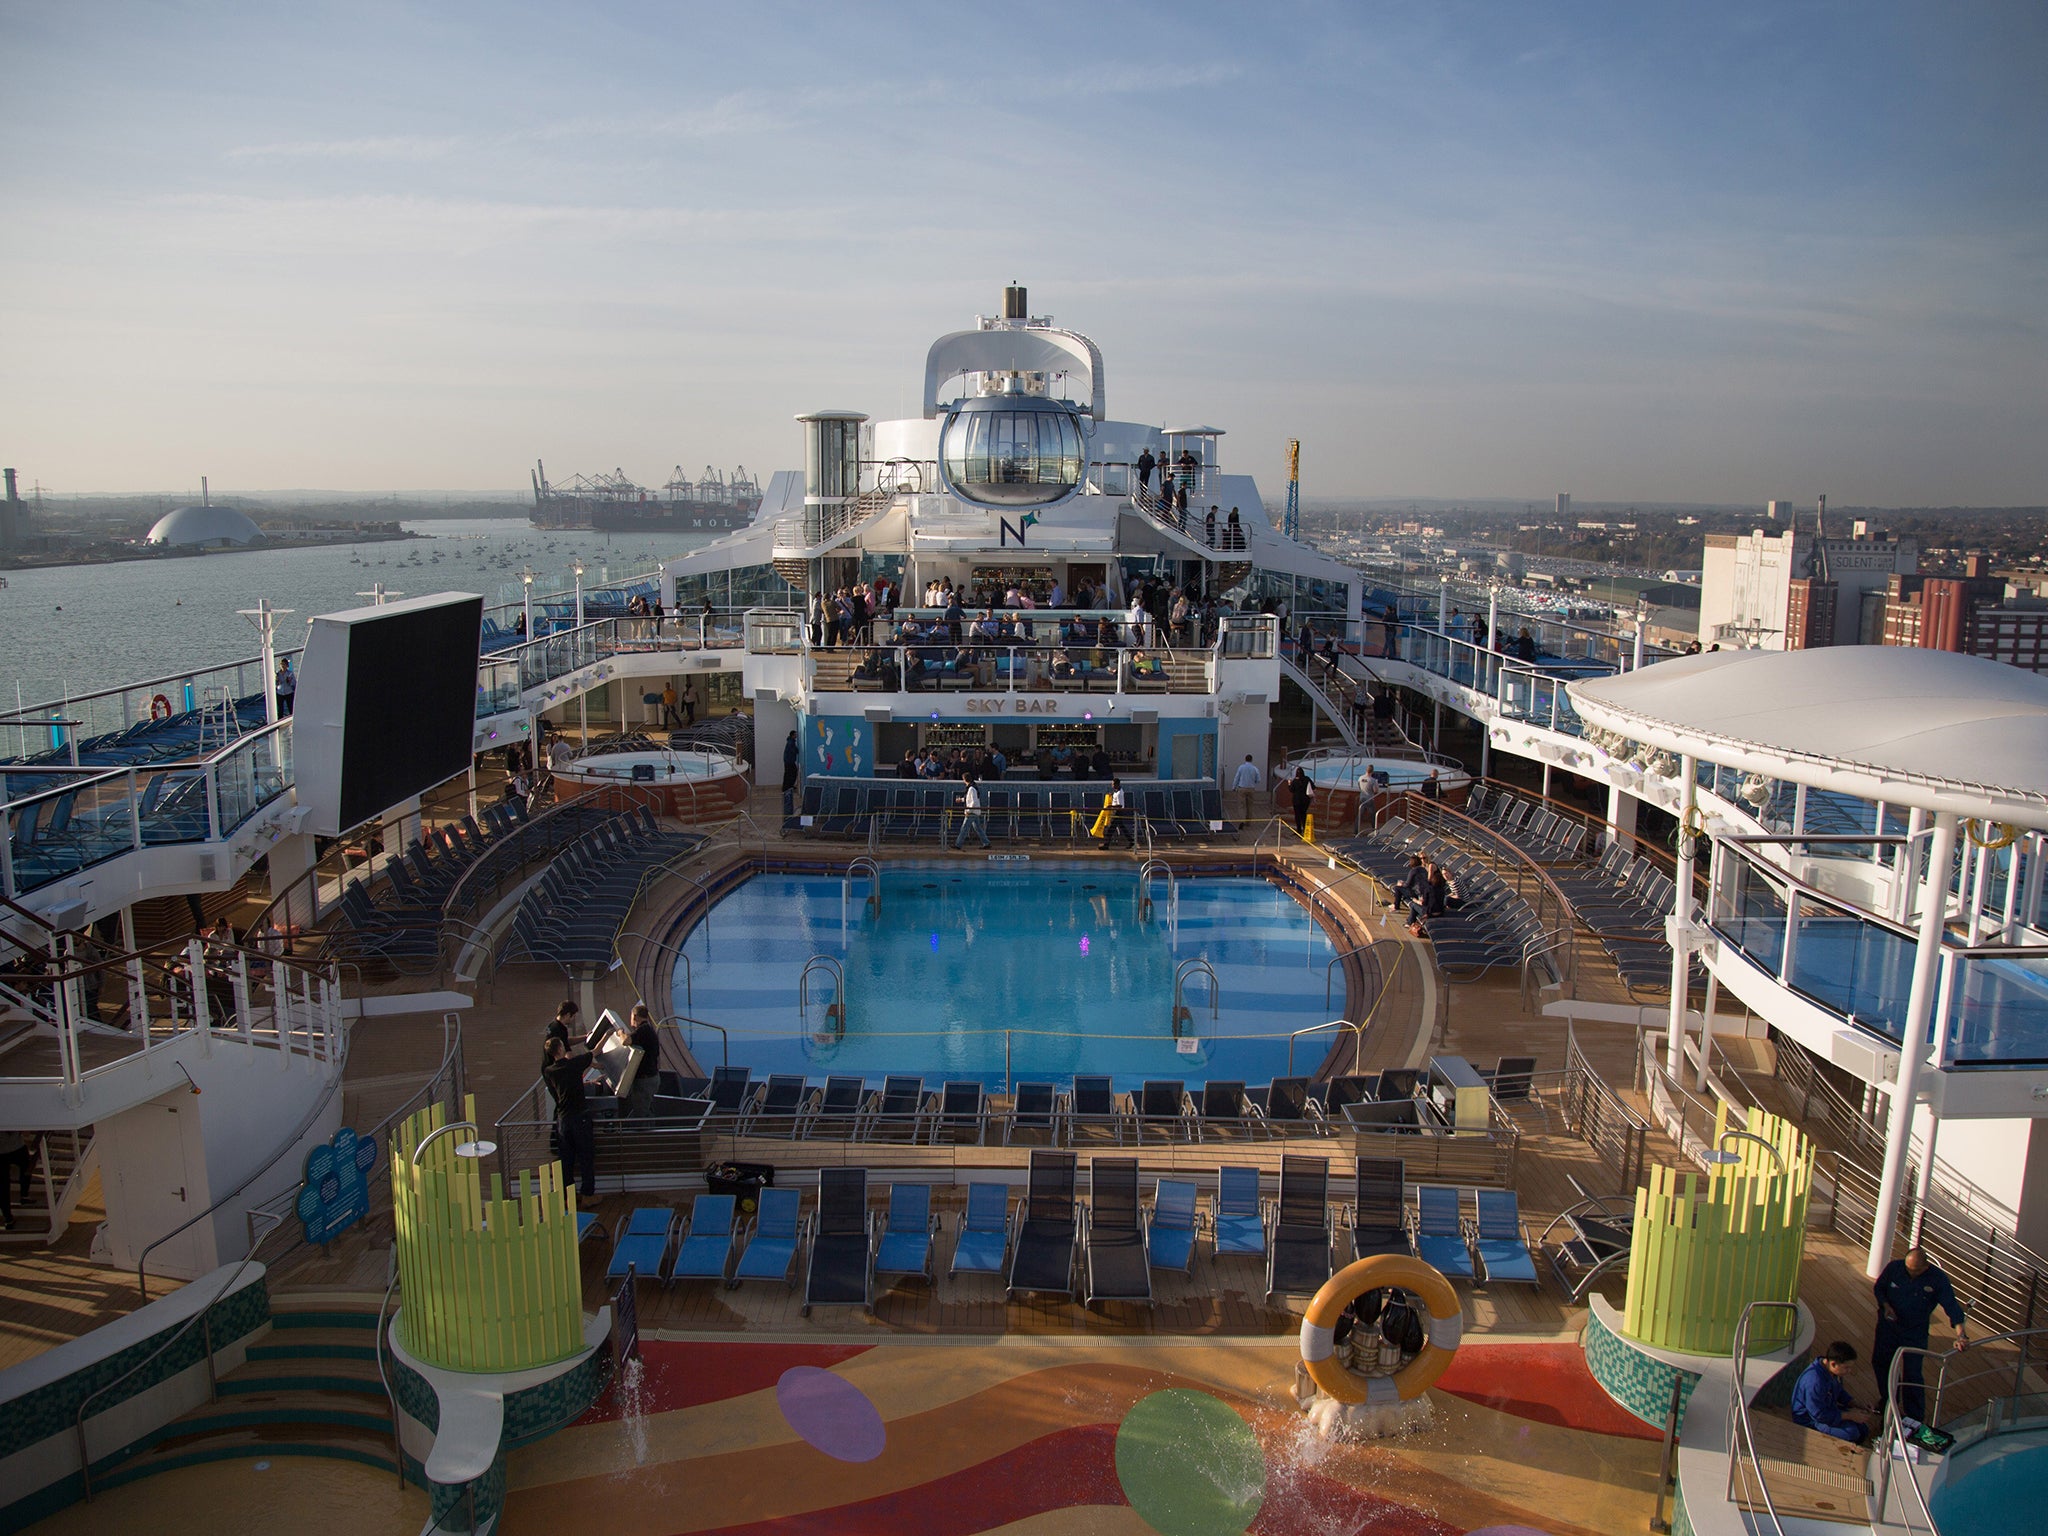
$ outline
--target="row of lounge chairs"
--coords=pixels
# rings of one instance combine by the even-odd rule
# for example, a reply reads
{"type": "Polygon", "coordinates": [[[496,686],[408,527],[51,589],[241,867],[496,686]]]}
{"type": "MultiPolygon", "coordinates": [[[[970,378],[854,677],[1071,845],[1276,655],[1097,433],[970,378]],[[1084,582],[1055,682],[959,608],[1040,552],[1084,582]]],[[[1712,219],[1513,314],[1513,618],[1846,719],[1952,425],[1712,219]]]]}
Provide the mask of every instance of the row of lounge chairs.
{"type": "MultiPolygon", "coordinates": [[[[815,836],[914,842],[944,840],[958,830],[964,785],[961,781],[813,780],[805,787],[800,813],[815,836]]],[[[1107,783],[1058,788],[997,782],[982,784],[985,823],[991,841],[1052,843],[1084,841],[1108,791],[1107,783]]],[[[1220,789],[1212,784],[1170,784],[1128,786],[1126,803],[1157,841],[1202,838],[1221,828],[1224,818],[1220,789]]]]}
{"type": "Polygon", "coordinates": [[[1517,965],[1546,956],[1555,937],[1542,923],[1527,901],[1500,878],[1493,868],[1462,845],[1395,816],[1364,837],[1339,841],[1335,846],[1392,888],[1404,880],[1409,857],[1417,854],[1447,867],[1461,894],[1461,906],[1427,920],[1427,932],[1440,967],[1455,979],[1470,979],[1496,966],[1517,965]]]}
{"type": "MultiPolygon", "coordinates": [[[[1264,1199],[1256,1167],[1219,1167],[1210,1215],[1202,1220],[1199,1187],[1193,1179],[1159,1178],[1145,1203],[1137,1158],[1091,1157],[1088,1201],[1076,1198],[1078,1158],[1069,1150],[1033,1150],[1024,1198],[1015,1204],[1007,1182],[970,1182],[947,1274],[1001,1276],[1009,1300],[1023,1294],[1076,1296],[1089,1308],[1106,1301],[1152,1303],[1152,1270],[1188,1273],[1205,1231],[1216,1259],[1248,1258],[1265,1264],[1265,1297],[1314,1294],[1334,1273],[1337,1232],[1347,1231],[1354,1255],[1415,1254],[1454,1280],[1541,1285],[1536,1252],[1513,1191],[1423,1185],[1409,1213],[1401,1159],[1357,1158],[1353,1203],[1332,1211],[1327,1158],[1283,1157],[1277,1197],[1264,1199]]],[[[927,1183],[892,1183],[884,1210],[872,1210],[865,1167],[820,1169],[816,1210],[806,1215],[799,1189],[764,1187],[752,1217],[742,1227],[734,1195],[700,1194],[686,1217],[665,1206],[636,1208],[613,1248],[607,1275],[673,1283],[703,1279],[734,1288],[747,1281],[777,1281],[794,1290],[801,1270],[806,1316],[814,1305],[873,1306],[877,1279],[935,1281],[940,1224],[927,1183]]],[[[1627,1229],[1609,1217],[1606,1233],[1573,1236],[1566,1246],[1618,1241],[1626,1251],[1627,1229]]]]}
{"type": "Polygon", "coordinates": [[[1586,844],[1588,827],[1579,819],[1494,786],[1475,783],[1469,790],[1463,813],[1511,842],[1540,863],[1565,863],[1577,860],[1586,844]]]}
{"type": "Polygon", "coordinates": [[[611,959],[617,934],[647,873],[656,865],[702,842],[698,835],[663,830],[645,805],[607,819],[569,844],[522,899],[499,959],[602,966],[611,959]]]}
{"type": "MultiPolygon", "coordinates": [[[[1423,1075],[1412,1068],[1338,1077],[1318,1084],[1305,1077],[1281,1078],[1255,1090],[1236,1080],[1212,1080],[1190,1089],[1183,1080],[1152,1080],[1133,1093],[1118,1093],[1107,1075],[1077,1075],[1067,1091],[1045,1082],[1016,1084],[1009,1110],[997,1115],[981,1082],[956,1080],[929,1091],[921,1075],[891,1075],[875,1090],[857,1076],[830,1076],[820,1088],[796,1073],[755,1079],[747,1067],[727,1067],[704,1079],[664,1074],[653,1107],[657,1118],[719,1118],[738,1135],[969,1144],[1042,1140],[1052,1146],[1099,1138],[1134,1144],[1316,1135],[1372,1118],[1346,1114],[1352,1106],[1413,1104],[1423,1075]]],[[[1489,1078],[1497,1099],[1528,1098],[1535,1059],[1503,1057],[1489,1078]]]]}
{"type": "Polygon", "coordinates": [[[1556,878],[1580,921],[1593,930],[1629,990],[1669,990],[1672,951],[1661,935],[1665,919],[1673,910],[1676,894],[1675,882],[1653,860],[1631,853],[1621,841],[1613,839],[1595,862],[1579,871],[1560,873],[1556,878]]]}

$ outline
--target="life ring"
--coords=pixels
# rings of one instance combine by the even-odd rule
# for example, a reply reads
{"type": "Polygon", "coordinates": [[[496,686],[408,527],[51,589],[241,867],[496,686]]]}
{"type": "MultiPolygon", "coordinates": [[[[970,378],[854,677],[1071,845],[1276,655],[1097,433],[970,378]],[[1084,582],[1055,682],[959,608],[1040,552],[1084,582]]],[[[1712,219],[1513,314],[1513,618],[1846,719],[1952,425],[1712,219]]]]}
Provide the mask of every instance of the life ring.
{"type": "Polygon", "coordinates": [[[2020,834],[2020,828],[2011,824],[2005,824],[1999,837],[1993,838],[1988,835],[1990,827],[2000,824],[1967,819],[1963,824],[1966,835],[1975,846],[1989,850],[2001,850],[2011,846],[2020,834]]]}
{"type": "Polygon", "coordinates": [[[166,695],[159,693],[152,697],[150,708],[151,721],[171,719],[174,712],[170,701],[166,695]]]}
{"type": "Polygon", "coordinates": [[[1458,1347],[1462,1332],[1462,1305],[1448,1280],[1434,1267],[1413,1256],[1381,1254],[1355,1261],[1325,1282],[1308,1305],[1300,1334],[1301,1355],[1308,1373],[1322,1391],[1342,1403],[1386,1406],[1420,1397],[1443,1374],[1458,1347]],[[1397,1286],[1418,1295],[1430,1316],[1426,1344],[1416,1358],[1390,1377],[1357,1377],[1336,1359],[1334,1329],[1343,1310],[1365,1292],[1397,1286]]]}

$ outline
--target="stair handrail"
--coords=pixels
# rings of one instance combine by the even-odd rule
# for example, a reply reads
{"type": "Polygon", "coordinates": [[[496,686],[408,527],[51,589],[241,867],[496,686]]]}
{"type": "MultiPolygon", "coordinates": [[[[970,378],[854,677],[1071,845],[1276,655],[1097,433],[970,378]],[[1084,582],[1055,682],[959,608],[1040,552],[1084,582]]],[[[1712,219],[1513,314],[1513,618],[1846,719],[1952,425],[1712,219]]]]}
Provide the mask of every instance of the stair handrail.
{"type": "Polygon", "coordinates": [[[398,1250],[395,1243],[389,1252],[387,1262],[387,1286],[380,1305],[374,1338],[376,1362],[391,1418],[395,1469],[401,1491],[405,1484],[404,1450],[400,1430],[399,1409],[385,1361],[386,1329],[386,1316],[399,1280],[398,1250]]]}
{"type": "Polygon", "coordinates": [[[209,1401],[213,1401],[217,1388],[209,1315],[213,1307],[234,1289],[255,1257],[253,1249],[237,1265],[224,1284],[182,1325],[172,1332],[156,1350],[118,1377],[82,1398],[74,1417],[74,1431],[80,1458],[80,1474],[84,1499],[89,1503],[93,1497],[90,1453],[86,1441],[85,1425],[90,1405],[158,1361],[197,1326],[201,1329],[203,1357],[207,1372],[209,1401]]]}
{"type": "Polygon", "coordinates": [[[827,1006],[826,1019],[828,1027],[836,1013],[838,1024],[837,1034],[844,1035],[846,994],[843,965],[834,957],[823,954],[814,954],[806,960],[799,977],[799,1021],[807,1026],[809,977],[816,971],[824,971],[835,984],[834,1001],[827,1006]]]}
{"type": "MultiPolygon", "coordinates": [[[[138,1290],[143,1304],[147,1303],[146,1262],[155,1248],[178,1236],[200,1221],[210,1217],[274,1168],[279,1161],[290,1153],[316,1124],[343,1085],[350,1032],[340,1031],[340,1044],[327,1085],[318,1099],[273,1155],[265,1160],[230,1192],[145,1246],[137,1258],[138,1290]]],[[[333,1008],[338,1000],[329,996],[327,1007],[333,1008]]]]}
{"type": "Polygon", "coordinates": [[[1751,1321],[1758,1311],[1790,1314],[1790,1325],[1785,1338],[1786,1345],[1796,1338],[1798,1327],[1798,1307],[1797,1303],[1759,1300],[1748,1303],[1739,1317],[1732,1352],[1729,1395],[1730,1443],[1727,1495],[1731,1503],[1738,1500],[1737,1482],[1739,1473],[1745,1489],[1752,1481],[1774,1536],[1784,1536],[1784,1529],[1767,1485],[1756,1449],[1749,1414],[1745,1379],[1751,1321]]]}
{"type": "Polygon", "coordinates": [[[1213,966],[1205,956],[1195,955],[1181,961],[1175,966],[1170,1031],[1177,1039],[1180,1034],[1180,1022],[1183,1012],[1192,1020],[1192,1011],[1184,1007],[1185,984],[1190,978],[1198,976],[1206,978],[1209,986],[1209,999],[1213,1025],[1219,1017],[1220,984],[1213,966]]]}

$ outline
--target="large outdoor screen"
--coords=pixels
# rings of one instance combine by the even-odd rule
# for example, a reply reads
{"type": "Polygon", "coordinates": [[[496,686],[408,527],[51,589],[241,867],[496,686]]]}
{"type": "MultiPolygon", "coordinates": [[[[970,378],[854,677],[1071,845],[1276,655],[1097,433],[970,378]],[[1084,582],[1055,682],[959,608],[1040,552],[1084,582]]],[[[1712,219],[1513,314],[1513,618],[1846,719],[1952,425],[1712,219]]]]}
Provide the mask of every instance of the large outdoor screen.
{"type": "Polygon", "coordinates": [[[293,733],[299,805],[309,810],[305,830],[336,836],[467,769],[473,740],[482,598],[471,594],[446,593],[317,617],[312,623],[298,682],[293,733]]]}

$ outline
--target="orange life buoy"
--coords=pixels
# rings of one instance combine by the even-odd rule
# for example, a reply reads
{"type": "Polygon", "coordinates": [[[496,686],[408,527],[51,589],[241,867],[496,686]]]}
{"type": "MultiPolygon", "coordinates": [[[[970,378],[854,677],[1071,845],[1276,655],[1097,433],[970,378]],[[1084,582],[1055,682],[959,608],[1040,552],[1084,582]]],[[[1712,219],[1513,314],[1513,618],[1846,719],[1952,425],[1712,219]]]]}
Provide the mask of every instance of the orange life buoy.
{"type": "Polygon", "coordinates": [[[1301,1354],[1307,1371],[1320,1389],[1340,1402],[1383,1406],[1420,1397],[1445,1371],[1459,1345],[1462,1331],[1462,1306],[1456,1293],[1441,1272],[1414,1256],[1381,1254],[1356,1261],[1327,1280],[1308,1305],[1300,1335],[1301,1354]],[[1429,1315],[1427,1342],[1416,1358],[1390,1377],[1358,1377],[1336,1359],[1334,1332],[1339,1316],[1352,1301],[1366,1292],[1395,1286],[1418,1295],[1429,1315]]]}
{"type": "Polygon", "coordinates": [[[152,720],[170,720],[174,712],[170,701],[166,695],[158,693],[151,699],[150,716],[152,720]]]}

